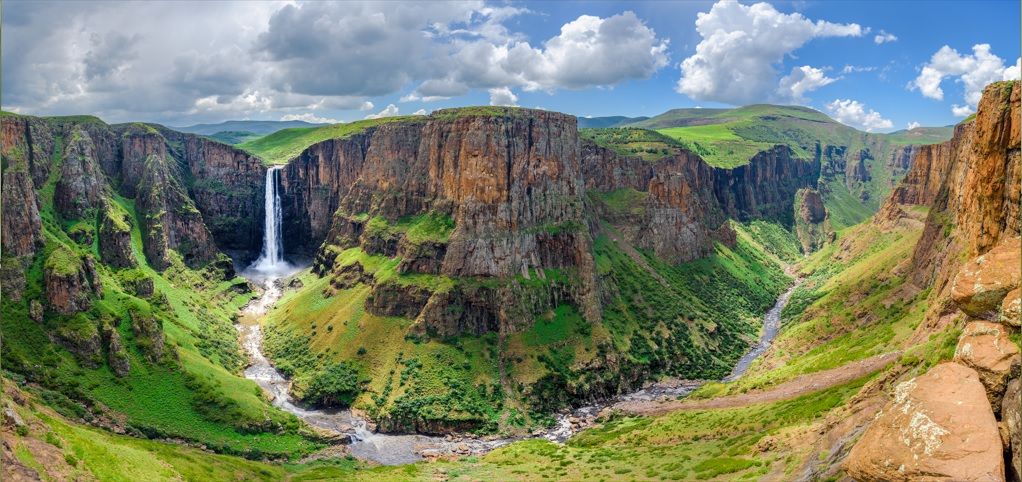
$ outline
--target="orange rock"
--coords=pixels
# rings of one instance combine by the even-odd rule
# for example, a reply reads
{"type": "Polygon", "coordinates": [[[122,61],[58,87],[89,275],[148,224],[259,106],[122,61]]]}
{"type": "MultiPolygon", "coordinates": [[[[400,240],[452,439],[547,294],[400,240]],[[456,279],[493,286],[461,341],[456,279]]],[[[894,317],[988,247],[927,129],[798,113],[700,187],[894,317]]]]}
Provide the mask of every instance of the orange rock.
{"type": "Polygon", "coordinates": [[[982,322],[970,322],[966,326],[959,340],[954,359],[958,362],[975,369],[979,374],[980,379],[986,389],[988,399],[995,404],[999,403],[1009,379],[1018,375],[1022,360],[1017,346],[1007,338],[1007,333],[1004,326],[998,323],[982,322]]]}
{"type": "Polygon", "coordinates": [[[924,375],[900,384],[896,387],[894,397],[884,408],[852,449],[845,463],[845,469],[852,478],[863,482],[941,480],[970,481],[1003,481],[1005,468],[998,426],[976,370],[955,363],[944,363],[933,368],[924,375]]]}
{"type": "Polygon", "coordinates": [[[1002,303],[1002,308],[1000,320],[1002,322],[1016,327],[1020,327],[1022,315],[1022,295],[1018,287],[1007,294],[1002,303]]]}
{"type": "Polygon", "coordinates": [[[988,252],[967,263],[959,270],[951,293],[954,300],[963,311],[972,316],[992,318],[1000,308],[1002,301],[1010,291],[1019,286],[1020,278],[1020,263],[1022,263],[1022,248],[1019,237],[1011,237],[1003,240],[988,252]]]}

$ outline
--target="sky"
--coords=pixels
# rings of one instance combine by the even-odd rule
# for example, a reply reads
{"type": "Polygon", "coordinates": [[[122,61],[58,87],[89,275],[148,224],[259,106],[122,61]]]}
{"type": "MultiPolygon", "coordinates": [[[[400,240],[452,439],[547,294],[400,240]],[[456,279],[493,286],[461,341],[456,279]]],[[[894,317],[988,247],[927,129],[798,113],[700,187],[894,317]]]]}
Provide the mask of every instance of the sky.
{"type": "Polygon", "coordinates": [[[560,111],[580,116],[652,116],[678,107],[722,107],[767,103],[810,106],[856,128],[875,132],[955,124],[974,111],[984,85],[994,81],[1020,78],[1020,1],[807,1],[754,3],[745,1],[557,2],[470,1],[454,2],[109,2],[4,0],[2,6],[0,105],[5,110],[34,115],[94,114],[109,122],[146,121],[176,126],[241,119],[340,122],[391,115],[424,114],[440,108],[471,105],[511,105],[560,111]]]}

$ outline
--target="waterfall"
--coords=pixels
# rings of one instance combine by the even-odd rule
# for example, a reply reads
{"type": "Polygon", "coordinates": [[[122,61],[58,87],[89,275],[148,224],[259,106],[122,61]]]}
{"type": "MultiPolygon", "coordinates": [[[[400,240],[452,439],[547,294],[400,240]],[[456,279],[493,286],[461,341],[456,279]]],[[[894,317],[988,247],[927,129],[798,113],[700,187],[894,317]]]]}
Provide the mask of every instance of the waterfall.
{"type": "Polygon", "coordinates": [[[264,198],[265,215],[263,244],[260,257],[248,268],[257,272],[272,275],[281,275],[290,270],[291,266],[283,259],[283,243],[281,230],[282,220],[282,211],[279,187],[279,174],[282,168],[281,166],[269,167],[266,173],[266,186],[264,198]]]}

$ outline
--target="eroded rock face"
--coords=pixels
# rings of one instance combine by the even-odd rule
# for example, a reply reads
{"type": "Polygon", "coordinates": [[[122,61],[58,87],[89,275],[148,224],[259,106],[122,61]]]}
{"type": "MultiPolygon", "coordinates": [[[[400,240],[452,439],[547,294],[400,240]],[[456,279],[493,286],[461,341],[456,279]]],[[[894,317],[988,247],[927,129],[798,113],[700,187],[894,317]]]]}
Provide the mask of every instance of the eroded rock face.
{"type": "Polygon", "coordinates": [[[136,343],[143,352],[147,360],[153,363],[159,362],[164,354],[164,337],[162,323],[159,319],[150,314],[145,314],[133,310],[130,314],[132,329],[136,338],[136,343]]]}
{"type": "Polygon", "coordinates": [[[1007,294],[1002,302],[1002,305],[1000,321],[1004,323],[1008,324],[1017,328],[1020,326],[1020,320],[1022,308],[1022,295],[1019,288],[1016,288],[1007,294]]]}
{"type": "Polygon", "coordinates": [[[89,211],[100,207],[102,202],[106,183],[96,158],[95,149],[91,137],[84,131],[80,129],[74,129],[71,133],[63,155],[60,178],[58,179],[54,193],[54,205],[58,213],[66,219],[80,219],[89,211]]]}
{"type": "Polygon", "coordinates": [[[257,252],[261,249],[263,232],[264,210],[265,168],[259,159],[233,147],[198,136],[183,136],[168,131],[165,135],[174,135],[182,137],[183,149],[182,155],[191,175],[195,180],[190,187],[190,193],[196,207],[202,214],[213,238],[221,249],[257,252]]]}
{"type": "Polygon", "coordinates": [[[1008,334],[1004,326],[998,323],[980,322],[970,322],[965,327],[959,340],[954,359],[961,364],[971,367],[977,371],[987,393],[988,399],[996,407],[1003,394],[1009,378],[1018,376],[1022,360],[1017,346],[1008,338],[1008,334]]]}
{"type": "Polygon", "coordinates": [[[822,196],[816,189],[802,188],[795,195],[795,233],[802,247],[803,252],[810,253],[819,249],[834,236],[828,221],[828,214],[824,205],[822,196]]]}
{"type": "Polygon", "coordinates": [[[715,185],[714,192],[727,215],[740,220],[763,218],[775,219],[785,224],[791,224],[793,214],[791,208],[795,194],[799,189],[816,186],[820,173],[820,162],[795,159],[791,150],[786,146],[778,146],[773,149],[762,152],[753,157],[748,164],[732,169],[715,168],[715,185]]]}
{"type": "Polygon", "coordinates": [[[944,363],[929,370],[926,374],[898,385],[893,398],[883,409],[853,448],[845,463],[847,474],[859,481],[915,481],[922,480],[1005,481],[1001,441],[995,418],[976,370],[954,363],[944,363]]]}
{"type": "Polygon", "coordinates": [[[102,287],[91,257],[80,258],[75,254],[64,248],[57,248],[47,260],[44,271],[44,278],[48,303],[50,307],[59,313],[69,315],[85,311],[91,308],[93,296],[102,296],[102,287]]]}
{"type": "Polygon", "coordinates": [[[133,267],[137,264],[131,246],[131,220],[124,212],[108,203],[102,213],[99,225],[99,249],[102,261],[111,266],[119,268],[133,267]]]}
{"type": "Polygon", "coordinates": [[[1021,275],[1019,266],[1022,261],[1022,246],[1018,237],[1009,237],[989,251],[962,266],[955,280],[951,294],[954,300],[963,311],[972,316],[991,319],[995,319],[1002,306],[1002,302],[1008,293],[1018,287],[1021,275]]]}
{"type": "Polygon", "coordinates": [[[139,212],[145,254],[149,262],[154,268],[162,270],[169,266],[168,249],[172,248],[180,253],[186,264],[193,267],[201,266],[217,258],[219,252],[204,222],[200,212],[185,192],[177,178],[173,174],[170,159],[153,155],[146,160],[144,170],[137,186],[137,208],[139,212]]]}
{"type": "Polygon", "coordinates": [[[117,376],[122,377],[126,376],[130,370],[130,360],[121,339],[120,335],[116,329],[112,327],[107,327],[105,335],[107,339],[108,349],[108,362],[111,369],[117,376]]]}
{"type": "Polygon", "coordinates": [[[1015,378],[1007,386],[1004,397],[1001,403],[1001,411],[1002,425],[1006,433],[1008,442],[1006,446],[1009,457],[1008,469],[1012,472],[1015,480],[1022,480],[1022,389],[1019,378],[1015,378]]]}

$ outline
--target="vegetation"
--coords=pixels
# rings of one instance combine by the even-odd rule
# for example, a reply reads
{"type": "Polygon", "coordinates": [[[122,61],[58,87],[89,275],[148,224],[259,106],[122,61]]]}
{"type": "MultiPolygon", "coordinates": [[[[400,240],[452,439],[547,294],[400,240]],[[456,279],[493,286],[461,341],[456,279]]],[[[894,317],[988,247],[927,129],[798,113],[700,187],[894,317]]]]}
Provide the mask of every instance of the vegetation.
{"type": "Polygon", "coordinates": [[[231,145],[235,145],[256,140],[263,135],[246,131],[221,131],[213,134],[209,135],[210,138],[231,145]]]}
{"type": "Polygon", "coordinates": [[[648,161],[655,161],[679,153],[684,145],[677,142],[672,138],[650,130],[633,128],[607,128],[595,129],[591,128],[578,131],[580,138],[590,140],[600,146],[611,150],[620,155],[639,157],[648,161]]]}
{"type": "Polygon", "coordinates": [[[397,116],[373,119],[315,127],[291,128],[280,130],[254,140],[245,142],[236,146],[263,159],[267,164],[283,164],[294,158],[311,145],[330,139],[343,139],[362,132],[368,128],[384,124],[396,122],[418,122],[426,118],[420,116],[397,116]]]}

